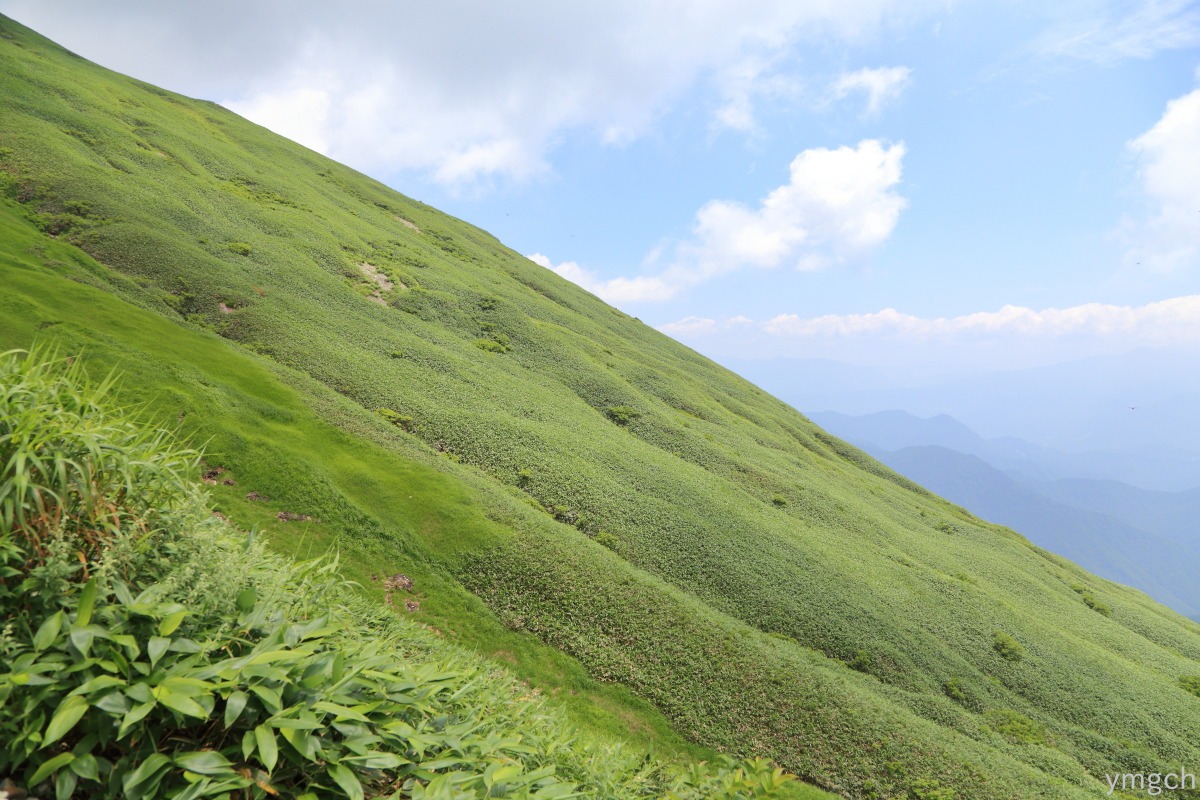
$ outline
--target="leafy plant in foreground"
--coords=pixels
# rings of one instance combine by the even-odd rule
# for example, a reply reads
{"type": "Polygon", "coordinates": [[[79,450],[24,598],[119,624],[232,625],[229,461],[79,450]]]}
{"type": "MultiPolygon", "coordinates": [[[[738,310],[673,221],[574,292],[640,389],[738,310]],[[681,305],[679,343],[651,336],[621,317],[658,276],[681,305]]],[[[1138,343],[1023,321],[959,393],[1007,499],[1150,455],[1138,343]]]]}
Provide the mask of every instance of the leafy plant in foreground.
{"type": "Polygon", "coordinates": [[[99,403],[109,381],[89,389],[78,366],[9,354],[0,359],[0,461],[4,469],[0,492],[5,527],[0,533],[0,659],[0,776],[60,800],[74,796],[143,798],[262,797],[285,794],[307,798],[526,798],[607,797],[744,798],[772,796],[791,779],[764,761],[697,767],[687,773],[575,740],[576,735],[529,698],[509,695],[505,679],[458,659],[413,656],[423,648],[412,628],[351,598],[336,578],[336,560],[292,567],[267,554],[252,537],[238,539],[211,515],[196,485],[185,477],[199,456],[99,403]]]}

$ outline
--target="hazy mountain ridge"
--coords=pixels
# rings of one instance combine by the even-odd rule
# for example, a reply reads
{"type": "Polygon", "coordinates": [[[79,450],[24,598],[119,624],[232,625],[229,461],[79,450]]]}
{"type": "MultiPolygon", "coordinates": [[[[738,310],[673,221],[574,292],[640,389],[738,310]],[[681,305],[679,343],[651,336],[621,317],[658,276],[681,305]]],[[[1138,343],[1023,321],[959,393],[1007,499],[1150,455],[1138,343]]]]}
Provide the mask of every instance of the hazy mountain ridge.
{"type": "Polygon", "coordinates": [[[1039,485],[1012,478],[977,457],[937,446],[922,446],[875,454],[888,466],[983,518],[1012,528],[1046,549],[1066,557],[1102,576],[1137,588],[1188,616],[1200,616],[1200,589],[1194,579],[1196,565],[1200,563],[1200,546],[1133,526],[1117,516],[1056,501],[1039,491],[1039,485]]]}
{"type": "MultiPolygon", "coordinates": [[[[1057,452],[1013,438],[987,440],[947,414],[925,419],[899,410],[859,416],[820,411],[809,415],[815,422],[862,447],[900,473],[986,519],[1013,528],[1040,545],[1111,579],[1137,587],[1191,617],[1200,614],[1200,592],[1195,587],[1194,577],[1200,558],[1200,490],[1173,492],[1145,490],[1113,480],[1067,477],[1081,456],[1057,452]]],[[[1079,463],[1077,475],[1087,467],[1079,463]]]]}
{"type": "MultiPolygon", "coordinates": [[[[1188,367],[1198,356],[1190,350],[1137,350],[1121,356],[1098,357],[1037,368],[989,372],[952,379],[942,372],[915,373],[903,368],[869,368],[813,359],[724,360],[735,370],[797,408],[817,415],[828,410],[861,417],[901,408],[922,419],[948,414],[989,443],[987,452],[955,447],[978,455],[1005,469],[1013,468],[1037,478],[1082,477],[1117,480],[1146,489],[1180,491],[1200,487],[1200,440],[1192,409],[1200,405],[1200,377],[1188,367]],[[1048,471],[1038,471],[1032,460],[1048,471]]],[[[941,443],[926,436],[904,440],[910,445],[941,443]]]]}

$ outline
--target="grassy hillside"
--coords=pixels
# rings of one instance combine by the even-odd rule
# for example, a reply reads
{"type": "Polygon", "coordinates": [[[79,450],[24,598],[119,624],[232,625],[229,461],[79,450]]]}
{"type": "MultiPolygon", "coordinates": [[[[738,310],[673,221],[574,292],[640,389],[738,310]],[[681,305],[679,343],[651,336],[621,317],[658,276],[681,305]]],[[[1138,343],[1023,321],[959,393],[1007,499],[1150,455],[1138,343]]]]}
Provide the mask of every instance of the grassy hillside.
{"type": "Polygon", "coordinates": [[[592,726],[688,753],[690,745],[770,758],[810,781],[851,797],[982,798],[1101,796],[1106,771],[1163,772],[1200,761],[1200,699],[1184,687],[1200,670],[1200,627],[1132,590],[1108,583],[918,488],[748,383],[520,256],[487,235],[205,102],[191,100],[103,70],[0,17],[0,345],[22,347],[39,338],[126,373],[122,397],[207,445],[221,511],[242,526],[259,525],[282,552],[308,555],[336,544],[349,574],[363,581],[399,570],[416,579],[420,608],[406,613],[506,662],[592,726]]]}

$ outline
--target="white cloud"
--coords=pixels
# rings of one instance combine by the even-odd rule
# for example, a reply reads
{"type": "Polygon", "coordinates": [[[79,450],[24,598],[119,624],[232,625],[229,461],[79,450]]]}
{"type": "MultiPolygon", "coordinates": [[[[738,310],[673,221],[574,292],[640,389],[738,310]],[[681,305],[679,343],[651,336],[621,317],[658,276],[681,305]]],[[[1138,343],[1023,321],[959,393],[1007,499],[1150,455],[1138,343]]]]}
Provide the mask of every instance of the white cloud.
{"type": "Polygon", "coordinates": [[[664,332],[676,337],[683,338],[708,334],[718,330],[719,324],[715,319],[693,316],[689,316],[674,322],[665,324],[659,327],[664,332]]]}
{"type": "Polygon", "coordinates": [[[1177,273],[1200,265],[1200,88],[1169,102],[1163,115],[1152,128],[1130,142],[1128,147],[1137,160],[1139,181],[1151,211],[1143,218],[1126,222],[1123,233],[1128,245],[1126,264],[1140,264],[1143,268],[1162,273],[1177,273]]]}
{"type": "Polygon", "coordinates": [[[756,105],[765,101],[775,105],[794,103],[802,98],[804,91],[804,81],[797,73],[784,71],[780,63],[781,59],[765,57],[760,54],[754,54],[718,70],[714,78],[722,103],[714,112],[712,125],[715,130],[730,130],[742,133],[758,133],[756,105]]]}
{"type": "Polygon", "coordinates": [[[621,277],[605,280],[599,278],[592,272],[571,261],[563,262],[556,266],[543,254],[535,253],[527,257],[532,261],[550,270],[590,292],[606,302],[619,305],[625,303],[654,302],[668,299],[676,293],[677,289],[658,277],[639,277],[627,278],[621,277]]]}
{"type": "Polygon", "coordinates": [[[756,207],[725,200],[709,201],[697,211],[690,238],[673,246],[670,265],[658,275],[604,280],[571,261],[555,266],[543,254],[529,257],[610,302],[649,302],[669,300],[682,291],[720,275],[745,268],[814,270],[860,256],[888,239],[907,201],[892,190],[901,179],[901,163],[906,150],[902,143],[885,146],[877,140],[864,140],[854,147],[816,148],[803,151],[790,164],[788,183],[771,191],[756,207]]]}
{"type": "Polygon", "coordinates": [[[667,272],[678,280],[696,283],[742,267],[816,269],[861,254],[889,238],[907,201],[893,190],[900,180],[905,149],[903,142],[887,146],[876,140],[864,140],[854,147],[816,148],[803,151],[789,164],[789,182],[773,190],[754,208],[734,201],[714,200],[704,205],[696,214],[692,238],[679,246],[675,263],[667,272]]]}
{"type": "Polygon", "coordinates": [[[1146,0],[1137,4],[1133,10],[1121,17],[1100,16],[1073,22],[1044,36],[1037,47],[1045,54],[1071,57],[1103,64],[1107,64],[1133,58],[1147,59],[1162,51],[1200,46],[1200,10],[1192,0],[1146,0]]]}
{"type": "Polygon", "coordinates": [[[1039,310],[1010,305],[991,312],[984,311],[951,317],[919,317],[890,308],[870,313],[805,317],[794,314],[780,314],[763,322],[751,323],[744,317],[719,320],[691,317],[661,326],[661,330],[681,338],[700,337],[748,328],[776,339],[793,340],[874,339],[915,343],[936,340],[963,342],[1002,338],[1044,340],[1076,337],[1119,341],[1122,346],[1151,345],[1200,344],[1200,295],[1192,295],[1136,306],[1091,303],[1070,307],[1039,310]]]}
{"type": "Polygon", "coordinates": [[[327,125],[330,115],[331,99],[328,92],[320,89],[299,87],[288,91],[261,97],[242,103],[227,104],[234,111],[250,119],[271,120],[271,127],[274,131],[315,151],[325,153],[329,148],[327,125]]]}
{"type": "Polygon", "coordinates": [[[830,91],[835,99],[841,99],[855,92],[864,92],[867,98],[865,112],[869,117],[878,114],[884,104],[898,98],[911,82],[911,68],[901,66],[884,68],[865,68],[852,72],[842,74],[831,86],[830,91]]]}
{"type": "MultiPolygon", "coordinates": [[[[420,170],[449,185],[526,178],[548,170],[548,154],[567,132],[582,132],[608,143],[628,142],[647,132],[662,113],[687,90],[710,80],[737,83],[738,69],[744,69],[742,91],[749,98],[770,75],[743,65],[765,64],[800,41],[861,41],[888,24],[943,10],[943,0],[925,0],[918,8],[898,0],[849,0],[833,4],[769,0],[748,5],[731,0],[695,4],[677,0],[614,0],[608,3],[499,3],[483,0],[450,3],[250,3],[221,0],[191,4],[115,0],[98,5],[86,0],[0,0],[1,10],[86,56],[113,68],[191,95],[216,99],[255,120],[363,170],[420,170]]],[[[753,108],[735,103],[718,113],[724,124],[743,129],[753,125],[753,108]]]]}

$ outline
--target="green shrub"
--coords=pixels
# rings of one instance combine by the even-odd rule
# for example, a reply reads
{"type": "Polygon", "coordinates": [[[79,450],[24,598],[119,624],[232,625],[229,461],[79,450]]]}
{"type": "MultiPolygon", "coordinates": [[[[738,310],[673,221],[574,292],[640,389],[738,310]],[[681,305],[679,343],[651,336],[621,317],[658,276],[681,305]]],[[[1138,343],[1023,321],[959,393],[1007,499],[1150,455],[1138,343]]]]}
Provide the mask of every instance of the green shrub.
{"type": "Polygon", "coordinates": [[[1200,675],[1191,675],[1187,676],[1183,676],[1179,679],[1179,683],[1182,688],[1195,696],[1200,697],[1200,675]]]}
{"type": "Polygon", "coordinates": [[[989,727],[1009,741],[1015,744],[1045,744],[1047,740],[1044,726],[1015,711],[1007,709],[996,709],[985,712],[984,717],[989,727]]]}
{"type": "Polygon", "coordinates": [[[1026,653],[1026,648],[1010,635],[1001,631],[995,631],[993,641],[993,649],[1004,658],[1010,661],[1016,662],[1022,660],[1026,653]]]}
{"type": "Polygon", "coordinates": [[[414,422],[414,418],[410,416],[402,414],[390,408],[378,408],[375,412],[386,421],[411,433],[414,422]]]}
{"type": "Polygon", "coordinates": [[[951,788],[942,786],[940,782],[934,779],[918,779],[913,784],[910,790],[910,797],[914,800],[955,800],[957,796],[956,792],[951,788]]]}
{"type": "Polygon", "coordinates": [[[869,674],[874,664],[874,660],[870,652],[863,649],[858,649],[847,663],[850,668],[860,672],[869,674]]]}
{"type": "Polygon", "coordinates": [[[227,243],[227,249],[235,254],[243,256],[249,256],[252,251],[252,246],[248,243],[237,241],[227,243]]]}
{"type": "Polygon", "coordinates": [[[963,706],[969,701],[961,681],[957,676],[952,677],[943,684],[943,692],[948,697],[963,706]]]}
{"type": "Polygon", "coordinates": [[[1106,617],[1112,615],[1112,608],[1099,599],[1089,590],[1085,586],[1077,585],[1072,585],[1072,589],[1077,593],[1088,607],[1106,617]]]}
{"type": "Polygon", "coordinates": [[[610,533],[605,531],[600,531],[594,536],[594,541],[614,551],[618,551],[620,546],[620,541],[617,537],[610,533]]]}
{"type": "Polygon", "coordinates": [[[166,446],[167,434],[145,430],[131,423],[113,423],[99,405],[111,387],[110,380],[89,386],[79,364],[12,352],[0,356],[0,488],[0,526],[40,565],[54,540],[67,541],[87,563],[97,559],[108,541],[132,524],[146,536],[156,531],[177,507],[187,502],[187,474],[194,469],[199,456],[191,450],[166,446]]]}
{"type": "Polygon", "coordinates": [[[474,342],[476,347],[487,352],[498,353],[508,353],[511,348],[507,345],[493,339],[479,339],[474,342]]]}
{"type": "Polygon", "coordinates": [[[607,408],[605,412],[609,419],[619,425],[626,425],[642,416],[641,412],[629,406],[613,406],[607,408]]]}
{"type": "Polygon", "coordinates": [[[772,502],[775,507],[782,508],[788,506],[788,501],[786,497],[780,493],[776,493],[772,498],[772,502]]]}

